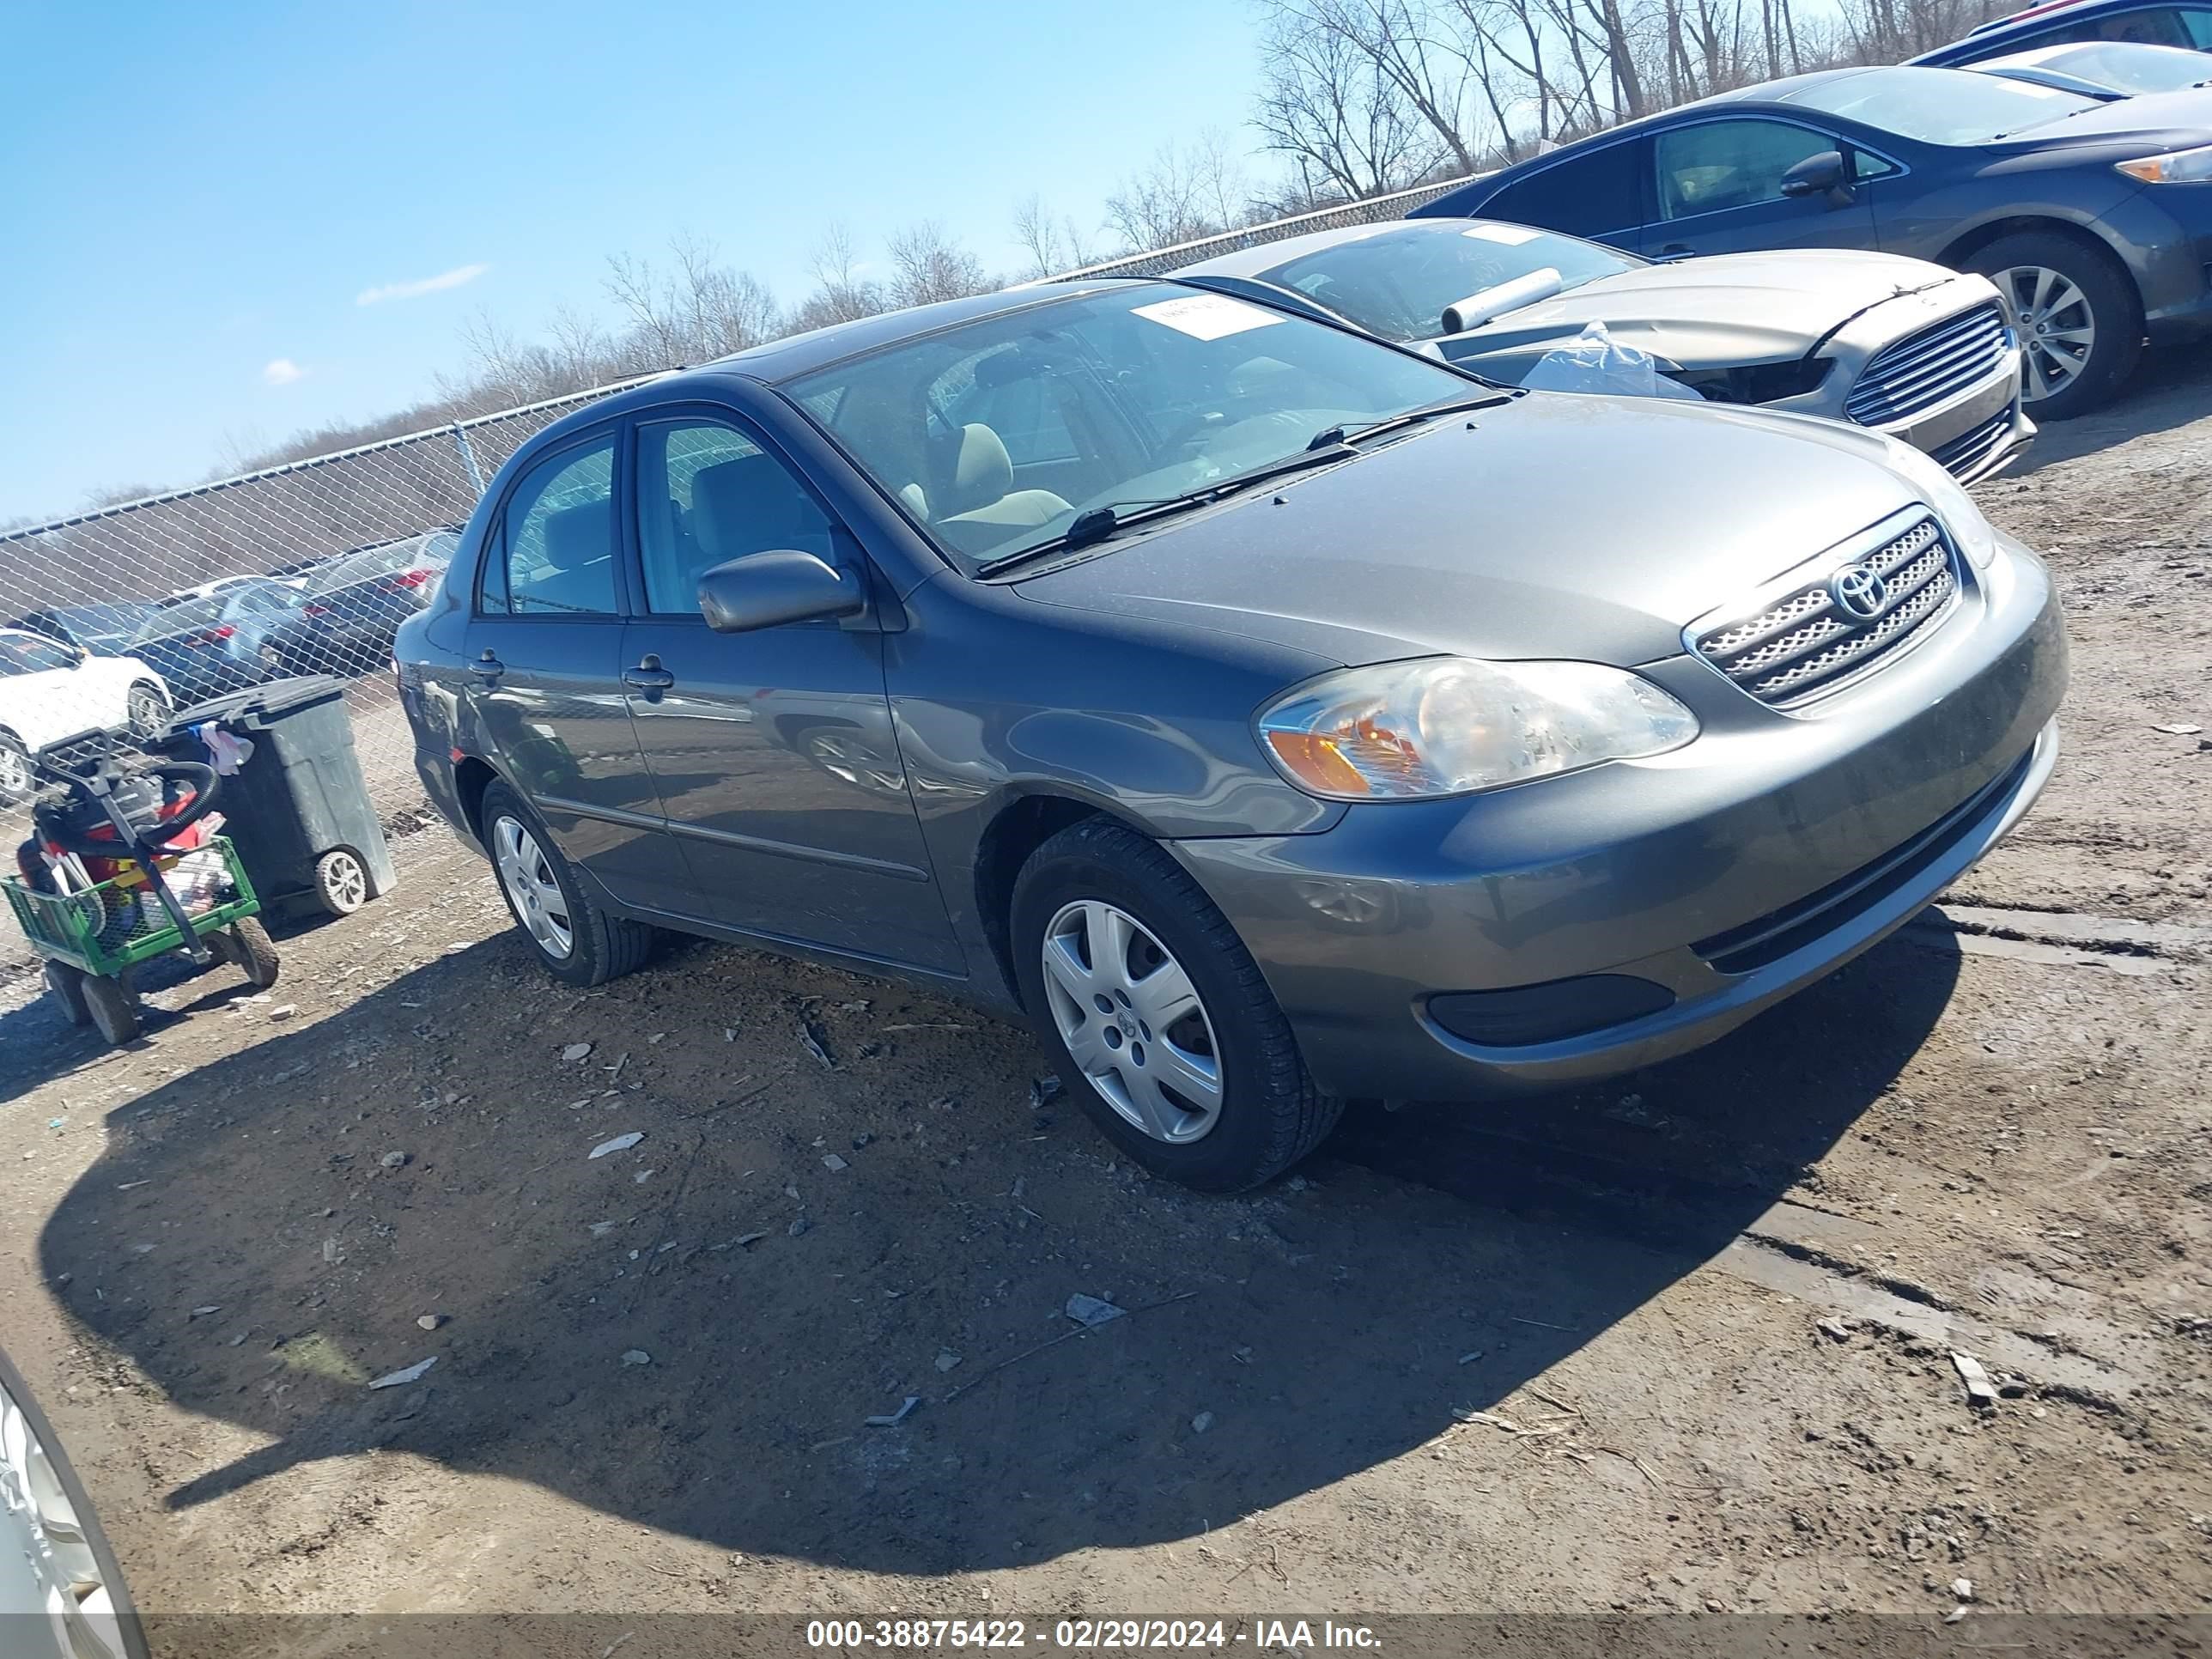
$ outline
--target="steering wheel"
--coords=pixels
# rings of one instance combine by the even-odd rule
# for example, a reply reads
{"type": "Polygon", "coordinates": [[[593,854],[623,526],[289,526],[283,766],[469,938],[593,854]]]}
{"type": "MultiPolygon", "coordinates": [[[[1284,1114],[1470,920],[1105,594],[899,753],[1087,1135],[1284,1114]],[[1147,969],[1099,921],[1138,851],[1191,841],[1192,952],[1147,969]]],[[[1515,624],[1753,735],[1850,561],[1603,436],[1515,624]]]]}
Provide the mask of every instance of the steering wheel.
{"type": "MultiPolygon", "coordinates": [[[[187,782],[196,792],[194,799],[175,816],[163,818],[143,837],[147,844],[157,848],[165,848],[184,830],[213,811],[220,793],[220,776],[211,766],[191,762],[171,762],[137,769],[132,775],[163,781],[187,782]]],[[[95,857],[114,857],[119,849],[115,839],[99,839],[58,824],[40,826],[47,840],[65,852],[95,857]]],[[[82,778],[73,775],[69,779],[72,796],[87,802],[97,800],[82,778]]]]}

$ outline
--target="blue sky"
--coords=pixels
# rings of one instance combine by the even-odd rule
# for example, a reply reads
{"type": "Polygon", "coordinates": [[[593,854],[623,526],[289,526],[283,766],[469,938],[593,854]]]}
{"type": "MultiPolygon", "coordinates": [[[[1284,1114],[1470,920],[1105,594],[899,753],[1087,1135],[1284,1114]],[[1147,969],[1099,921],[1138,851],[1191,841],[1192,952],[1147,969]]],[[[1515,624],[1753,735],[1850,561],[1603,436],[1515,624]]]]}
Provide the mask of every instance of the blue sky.
{"type": "Polygon", "coordinates": [[[816,3],[421,3],[59,4],[0,7],[0,395],[9,415],[0,453],[0,520],[73,511],[93,489],[190,483],[218,464],[228,435],[252,447],[325,422],[368,417],[430,394],[434,374],[463,368],[459,327],[478,307],[527,334],[562,301],[603,313],[605,256],[659,253],[675,232],[701,234],[789,299],[806,286],[806,258],[829,221],[843,220],[872,259],[888,231],[933,217],[996,268],[1015,266],[1010,209],[1032,190],[1091,226],[1109,192],[1165,141],[1223,127],[1241,149],[1255,70],[1254,17],[1241,0],[986,0],[816,3]],[[452,285],[360,302],[364,293],[444,276],[452,285]]]}

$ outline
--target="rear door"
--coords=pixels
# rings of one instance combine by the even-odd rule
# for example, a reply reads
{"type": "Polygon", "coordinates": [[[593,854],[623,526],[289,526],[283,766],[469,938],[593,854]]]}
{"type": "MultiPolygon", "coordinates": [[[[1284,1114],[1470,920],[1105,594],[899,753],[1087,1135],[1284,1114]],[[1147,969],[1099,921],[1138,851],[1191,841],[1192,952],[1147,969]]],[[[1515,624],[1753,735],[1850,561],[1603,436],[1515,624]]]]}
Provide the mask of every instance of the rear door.
{"type": "Polygon", "coordinates": [[[882,633],[876,620],[807,622],[727,635],[709,630],[697,608],[697,578],[707,568],[746,553],[793,548],[866,571],[863,552],[796,469],[757,431],[729,410],[706,408],[636,422],[635,445],[638,612],[625,631],[622,658],[636,738],[658,781],[661,807],[697,878],[712,918],[744,932],[934,969],[957,972],[963,963],[934,880],[900,760],[885,689],[882,633]]]}
{"type": "Polygon", "coordinates": [[[563,855],[594,877],[621,903],[684,915],[696,914],[696,893],[660,822],[657,793],[637,748],[619,679],[624,596],[616,550],[615,502],[617,425],[610,422],[538,459],[511,486],[487,535],[465,644],[467,698],[494,767],[536,806],[563,855]]]}
{"type": "Polygon", "coordinates": [[[1837,132],[1806,123],[1749,114],[1718,117],[1669,126],[1651,135],[1650,148],[1653,179],[1654,221],[1644,234],[1643,252],[1654,258],[1799,247],[1874,249],[1879,245],[1869,188],[1898,170],[1887,159],[1854,149],[1837,132]],[[1848,202],[1827,196],[1788,197],[1783,193],[1784,177],[1793,166],[1828,149],[1842,152],[1854,173],[1848,202]]]}

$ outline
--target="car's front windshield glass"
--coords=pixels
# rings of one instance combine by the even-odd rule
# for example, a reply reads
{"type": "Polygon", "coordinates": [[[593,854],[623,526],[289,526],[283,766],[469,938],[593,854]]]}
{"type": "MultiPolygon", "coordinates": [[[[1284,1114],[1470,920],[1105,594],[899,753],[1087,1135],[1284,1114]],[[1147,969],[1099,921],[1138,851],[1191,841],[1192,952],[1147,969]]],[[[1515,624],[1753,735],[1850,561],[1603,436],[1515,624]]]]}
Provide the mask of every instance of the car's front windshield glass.
{"type": "Polygon", "coordinates": [[[1442,335],[1443,309],[1486,290],[1548,270],[1558,271],[1563,290],[1627,270],[1643,262],[1577,238],[1502,222],[1431,220],[1382,230],[1285,262],[1261,273],[1263,281],[1298,292],[1370,331],[1401,342],[1442,335]]]}
{"type": "Polygon", "coordinates": [[[968,568],[1059,539],[1087,509],[1166,501],[1304,452],[1328,429],[1379,421],[1478,390],[1465,376],[1349,332],[1229,297],[1162,283],[1112,289],[1010,311],[903,342],[787,383],[783,389],[941,546],[968,568]]]}
{"type": "Polygon", "coordinates": [[[1789,101],[1856,121],[1915,141],[1942,146],[1970,146],[2017,133],[2099,106],[2095,100],[2064,91],[1972,71],[1897,66],[1841,76],[1790,94],[1789,101]]]}
{"type": "Polygon", "coordinates": [[[2014,65],[2041,68],[2067,74],[2126,94],[2142,94],[2187,89],[2212,78],[2212,59],[2203,53],[2172,47],[2124,42],[2084,43],[1994,61],[1984,68],[2014,65]]]}

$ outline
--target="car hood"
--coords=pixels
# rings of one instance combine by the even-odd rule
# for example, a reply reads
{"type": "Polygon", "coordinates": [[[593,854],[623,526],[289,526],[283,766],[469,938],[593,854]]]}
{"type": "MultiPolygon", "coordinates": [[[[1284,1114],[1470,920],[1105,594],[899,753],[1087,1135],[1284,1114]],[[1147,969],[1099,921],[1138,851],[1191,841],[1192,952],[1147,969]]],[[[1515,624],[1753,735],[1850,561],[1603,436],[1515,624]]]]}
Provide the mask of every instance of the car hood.
{"type": "Polygon", "coordinates": [[[1615,340],[1636,345],[1680,367],[1735,365],[1796,359],[1848,320],[1891,299],[1960,281],[1955,274],[1923,261],[1876,252],[1795,250],[1712,256],[1645,266],[1599,279],[1514,312],[1455,339],[1454,361],[1464,362],[1496,352],[1510,355],[1545,341],[1571,338],[1593,322],[1603,322],[1615,340]]]}
{"type": "Polygon", "coordinates": [[[2110,147],[2117,152],[2150,154],[2212,143],[2212,88],[2190,88],[2171,93],[2143,94],[2105,103],[2010,133],[1986,148],[2002,155],[2059,149],[2110,147]]]}
{"type": "Polygon", "coordinates": [[[1024,599],[1213,629],[1353,664],[1446,652],[1504,659],[1561,657],[1632,665],[1680,653],[1684,625],[1915,501],[1878,435],[1810,417],[1666,401],[1533,393],[1469,417],[1450,416],[1346,464],[1249,493],[1222,507],[1089,549],[1074,562],[1017,583],[1024,599]]]}

